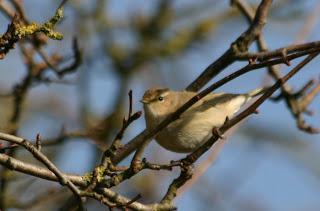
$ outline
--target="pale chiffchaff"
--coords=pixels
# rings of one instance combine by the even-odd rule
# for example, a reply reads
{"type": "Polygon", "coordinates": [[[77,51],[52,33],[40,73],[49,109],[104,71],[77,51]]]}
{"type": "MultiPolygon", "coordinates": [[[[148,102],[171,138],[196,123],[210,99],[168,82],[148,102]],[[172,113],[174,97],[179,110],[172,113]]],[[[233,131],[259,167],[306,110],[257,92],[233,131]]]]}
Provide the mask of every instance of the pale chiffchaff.
{"type": "MultiPolygon", "coordinates": [[[[213,128],[217,128],[223,125],[227,118],[231,118],[237,111],[253,97],[263,93],[267,88],[259,88],[245,94],[213,93],[209,94],[200,100],[183,113],[180,117],[158,133],[155,138],[160,145],[168,150],[175,152],[184,153],[192,152],[199,147],[212,136],[212,132],[213,128]]],[[[169,115],[175,112],[180,107],[198,93],[193,92],[183,91],[174,91],[167,89],[150,89],[145,92],[141,101],[144,105],[145,117],[147,129],[151,129],[155,127],[169,115]]]]}

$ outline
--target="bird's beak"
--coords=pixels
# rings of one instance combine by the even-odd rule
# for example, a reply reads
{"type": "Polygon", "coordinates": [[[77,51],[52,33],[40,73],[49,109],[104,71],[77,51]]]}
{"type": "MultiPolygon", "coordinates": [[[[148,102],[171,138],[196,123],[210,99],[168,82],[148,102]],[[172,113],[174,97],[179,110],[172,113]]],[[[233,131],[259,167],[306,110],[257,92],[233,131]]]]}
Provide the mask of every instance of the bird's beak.
{"type": "Polygon", "coordinates": [[[142,99],[139,101],[143,104],[147,104],[149,102],[146,100],[142,99]]]}

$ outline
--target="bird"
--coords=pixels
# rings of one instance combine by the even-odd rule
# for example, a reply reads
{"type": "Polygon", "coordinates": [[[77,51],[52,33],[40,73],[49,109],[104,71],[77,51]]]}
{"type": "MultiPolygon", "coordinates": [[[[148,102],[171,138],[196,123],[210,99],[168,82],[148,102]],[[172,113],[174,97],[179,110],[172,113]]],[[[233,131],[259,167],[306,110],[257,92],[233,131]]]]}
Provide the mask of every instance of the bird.
{"type": "MultiPolygon", "coordinates": [[[[179,118],[157,133],[155,139],[159,145],[170,151],[178,153],[189,153],[194,151],[207,141],[212,135],[213,129],[222,126],[227,119],[229,119],[245,105],[251,99],[256,96],[263,94],[267,87],[262,87],[243,94],[221,93],[210,93],[202,98],[181,114],[179,118]]],[[[162,121],[174,112],[197,94],[196,92],[186,91],[174,91],[167,88],[156,88],[145,91],[142,100],[146,124],[146,129],[150,130],[158,125],[162,121]]]]}

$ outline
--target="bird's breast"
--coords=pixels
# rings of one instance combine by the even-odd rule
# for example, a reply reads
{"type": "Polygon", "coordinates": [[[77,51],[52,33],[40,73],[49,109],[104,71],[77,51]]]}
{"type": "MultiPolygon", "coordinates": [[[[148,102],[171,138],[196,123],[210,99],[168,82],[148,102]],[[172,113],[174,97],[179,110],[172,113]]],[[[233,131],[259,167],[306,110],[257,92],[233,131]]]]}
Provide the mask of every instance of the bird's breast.
{"type": "Polygon", "coordinates": [[[207,111],[208,112],[202,113],[200,112],[196,114],[190,114],[186,113],[179,119],[173,122],[169,125],[156,136],[156,139],[159,144],[165,148],[171,151],[185,153],[191,152],[199,147],[211,136],[212,132],[211,132],[213,127],[220,126],[223,122],[216,121],[213,116],[209,117],[208,115],[212,115],[216,114],[215,112],[211,113],[207,111]]]}

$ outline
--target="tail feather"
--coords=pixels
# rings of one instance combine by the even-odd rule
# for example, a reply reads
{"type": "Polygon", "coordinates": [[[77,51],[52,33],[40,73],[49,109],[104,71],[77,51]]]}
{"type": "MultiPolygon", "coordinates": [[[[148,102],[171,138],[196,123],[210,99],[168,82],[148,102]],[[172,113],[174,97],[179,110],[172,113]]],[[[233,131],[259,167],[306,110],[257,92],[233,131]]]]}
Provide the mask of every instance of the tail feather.
{"type": "Polygon", "coordinates": [[[258,88],[251,91],[245,94],[226,94],[221,96],[225,96],[226,101],[220,104],[222,105],[219,105],[223,107],[222,111],[223,110],[227,112],[226,113],[228,117],[232,117],[234,113],[238,112],[241,108],[243,106],[254,97],[255,97],[262,94],[266,91],[267,91],[269,87],[261,87],[263,88],[258,88]]]}
{"type": "Polygon", "coordinates": [[[255,89],[251,91],[247,94],[250,98],[255,97],[259,95],[261,95],[265,93],[268,89],[270,87],[261,87],[256,89],[255,89]]]}

